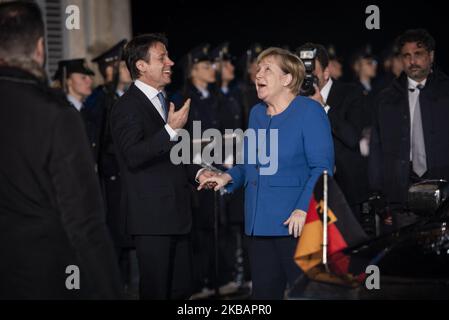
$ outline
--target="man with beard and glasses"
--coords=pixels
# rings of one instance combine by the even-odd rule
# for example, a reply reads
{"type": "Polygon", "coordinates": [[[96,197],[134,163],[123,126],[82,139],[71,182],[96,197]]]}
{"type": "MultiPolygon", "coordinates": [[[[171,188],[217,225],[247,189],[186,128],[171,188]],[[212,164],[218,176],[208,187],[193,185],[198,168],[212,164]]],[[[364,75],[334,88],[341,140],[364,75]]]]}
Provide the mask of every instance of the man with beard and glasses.
{"type": "Polygon", "coordinates": [[[405,31],[397,40],[397,44],[404,67],[404,71],[400,77],[379,94],[375,106],[375,114],[370,147],[370,157],[369,161],[371,189],[382,193],[385,197],[392,216],[393,227],[399,227],[415,222],[417,217],[405,211],[408,187],[412,184],[425,179],[449,179],[449,127],[447,122],[449,118],[449,78],[434,66],[435,41],[427,31],[419,29],[405,31]]]}

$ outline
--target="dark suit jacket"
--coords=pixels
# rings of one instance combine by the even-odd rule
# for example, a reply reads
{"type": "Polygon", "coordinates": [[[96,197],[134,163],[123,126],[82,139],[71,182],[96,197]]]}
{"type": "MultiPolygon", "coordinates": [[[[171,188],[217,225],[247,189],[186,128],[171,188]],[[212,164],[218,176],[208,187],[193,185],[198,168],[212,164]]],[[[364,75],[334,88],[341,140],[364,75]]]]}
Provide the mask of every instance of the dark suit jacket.
{"type": "Polygon", "coordinates": [[[0,299],[58,299],[81,298],[120,298],[120,285],[118,268],[112,244],[107,231],[99,186],[82,120],[77,111],[70,107],[63,96],[58,95],[29,73],[17,68],[0,67],[0,95],[2,99],[0,110],[0,224],[0,299]],[[66,287],[66,268],[70,265],[77,265],[80,270],[80,290],[69,291],[66,287]]]}
{"type": "Polygon", "coordinates": [[[367,159],[362,157],[360,153],[359,143],[364,125],[364,101],[362,93],[356,86],[349,84],[345,84],[338,81],[334,81],[330,90],[328,98],[326,102],[331,107],[328,113],[331,124],[335,151],[335,157],[336,169],[335,178],[344,193],[347,200],[350,205],[355,205],[367,200],[368,194],[367,159]]]}
{"type": "Polygon", "coordinates": [[[143,92],[133,84],[114,106],[111,115],[112,136],[116,147],[123,183],[123,198],[127,203],[127,229],[130,234],[139,235],[168,235],[185,234],[190,232],[191,224],[190,191],[189,193],[188,176],[193,180],[199,166],[174,165],[170,159],[170,150],[177,142],[170,142],[170,136],[164,127],[165,123],[153,105],[143,92]]]}
{"type": "MultiPolygon", "coordinates": [[[[370,170],[370,185],[373,190],[383,192],[390,204],[405,205],[409,183],[410,161],[410,116],[407,85],[407,78],[404,73],[400,78],[394,80],[390,86],[379,94],[376,104],[376,115],[371,139],[369,164],[370,170]]],[[[439,71],[435,71],[429,75],[426,85],[421,91],[419,96],[421,109],[428,170],[424,177],[431,179],[449,179],[449,78],[439,71]]]]}

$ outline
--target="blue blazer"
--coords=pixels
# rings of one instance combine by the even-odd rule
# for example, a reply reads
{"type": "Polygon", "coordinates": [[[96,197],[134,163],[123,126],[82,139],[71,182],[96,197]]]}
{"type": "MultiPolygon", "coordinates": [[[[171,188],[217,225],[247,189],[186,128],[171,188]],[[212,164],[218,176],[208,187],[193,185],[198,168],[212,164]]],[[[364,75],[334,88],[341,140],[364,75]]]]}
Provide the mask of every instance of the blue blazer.
{"type": "Polygon", "coordinates": [[[334,151],[330,125],[327,115],[321,105],[310,98],[298,96],[291,103],[282,113],[274,116],[266,115],[267,107],[263,102],[252,108],[249,121],[249,128],[256,130],[257,147],[248,143],[251,139],[245,136],[243,156],[243,164],[237,165],[228,171],[233,180],[226,188],[229,193],[240,187],[245,186],[245,231],[246,235],[265,236],[288,236],[288,228],[282,224],[296,208],[307,211],[316,181],[325,169],[332,175],[334,166],[334,151]],[[259,153],[264,153],[263,142],[267,145],[265,155],[273,155],[275,150],[274,146],[270,144],[269,129],[278,129],[278,144],[277,171],[267,174],[269,167],[273,170],[276,166],[273,162],[268,163],[255,156],[259,153]],[[263,131],[267,138],[263,140],[263,131]]]}

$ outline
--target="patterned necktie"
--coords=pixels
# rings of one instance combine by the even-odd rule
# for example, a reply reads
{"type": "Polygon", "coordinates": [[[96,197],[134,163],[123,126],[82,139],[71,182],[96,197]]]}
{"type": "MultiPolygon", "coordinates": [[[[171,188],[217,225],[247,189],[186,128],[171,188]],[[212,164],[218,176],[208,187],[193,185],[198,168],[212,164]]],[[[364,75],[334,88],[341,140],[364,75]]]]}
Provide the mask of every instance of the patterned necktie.
{"type": "Polygon", "coordinates": [[[164,114],[163,118],[164,118],[165,121],[167,121],[168,112],[167,105],[164,94],[161,92],[160,91],[157,95],[158,98],[161,104],[164,114]]]}
{"type": "MultiPolygon", "coordinates": [[[[423,129],[420,103],[419,94],[421,93],[418,93],[417,101],[415,107],[413,116],[412,137],[411,145],[412,151],[412,164],[413,170],[420,178],[427,170],[426,153],[425,146],[423,129]]],[[[423,87],[421,84],[416,87],[420,91],[423,87]]]]}

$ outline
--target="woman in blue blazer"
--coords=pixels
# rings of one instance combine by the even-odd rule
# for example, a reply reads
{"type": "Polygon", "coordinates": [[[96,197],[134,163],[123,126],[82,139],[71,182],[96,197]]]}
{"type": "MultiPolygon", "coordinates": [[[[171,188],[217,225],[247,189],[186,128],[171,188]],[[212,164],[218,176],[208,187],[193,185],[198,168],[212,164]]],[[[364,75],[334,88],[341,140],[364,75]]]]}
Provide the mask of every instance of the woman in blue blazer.
{"type": "Polygon", "coordinates": [[[304,65],[298,57],[286,50],[278,48],[269,48],[258,56],[258,72],[256,78],[256,85],[258,96],[263,102],[252,108],[249,121],[249,130],[255,130],[256,146],[251,146],[250,139],[245,138],[244,164],[238,165],[221,175],[209,178],[200,185],[199,189],[212,185],[218,190],[225,185],[230,192],[240,187],[245,186],[245,232],[249,239],[249,251],[254,299],[283,299],[287,284],[292,285],[301,272],[294,262],[293,258],[297,242],[296,238],[300,235],[303,226],[315,183],[325,169],[332,175],[334,164],[334,153],[330,125],[326,114],[322,106],[310,98],[298,96],[299,91],[305,75],[304,65]],[[259,138],[262,131],[266,133],[267,154],[272,162],[260,161],[259,153],[265,151],[259,138]],[[277,152],[270,135],[270,129],[277,129],[277,152]]]}

